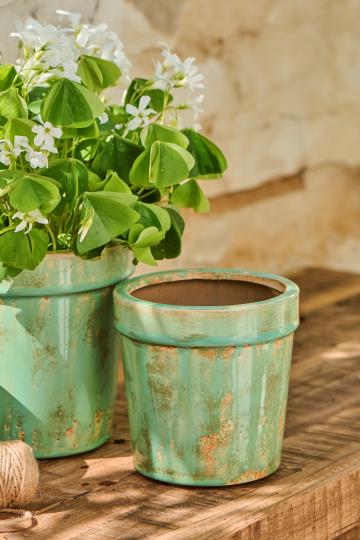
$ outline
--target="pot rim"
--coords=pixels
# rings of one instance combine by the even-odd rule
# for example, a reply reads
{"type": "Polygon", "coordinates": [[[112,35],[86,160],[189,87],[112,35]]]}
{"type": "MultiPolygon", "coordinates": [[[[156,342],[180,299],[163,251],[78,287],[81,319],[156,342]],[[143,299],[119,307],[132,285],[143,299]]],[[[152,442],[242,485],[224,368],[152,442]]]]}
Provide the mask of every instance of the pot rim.
{"type": "Polygon", "coordinates": [[[241,309],[248,309],[277,304],[298,296],[300,291],[298,286],[291,280],[280,275],[243,269],[217,268],[188,268],[182,269],[167,270],[158,272],[153,272],[134,277],[116,286],[114,293],[116,295],[128,303],[138,304],[155,310],[188,311],[198,311],[198,310],[210,312],[219,311],[227,311],[232,312],[241,309]],[[267,287],[276,289],[280,294],[268,299],[245,303],[225,305],[212,305],[208,306],[200,305],[182,305],[162,303],[140,299],[131,294],[135,291],[153,285],[176,281],[194,280],[193,279],[245,281],[267,287]],[[175,277],[175,279],[165,279],[169,277],[175,277]]]}
{"type": "Polygon", "coordinates": [[[0,283],[0,297],[11,297],[54,296],[89,291],[113,286],[132,275],[133,267],[129,250],[122,245],[112,245],[104,249],[100,257],[93,259],[82,259],[70,250],[62,252],[47,253],[44,258],[34,270],[25,270],[11,280],[0,283]]]}
{"type": "Polygon", "coordinates": [[[257,344],[272,341],[292,334],[299,325],[298,306],[299,287],[286,278],[273,274],[268,274],[246,270],[210,268],[206,269],[200,268],[158,272],[133,278],[119,284],[114,290],[115,325],[118,331],[123,335],[141,342],[182,347],[216,347],[257,344]],[[131,293],[135,290],[147,285],[151,285],[162,281],[192,279],[197,277],[211,279],[230,279],[264,281],[282,291],[278,296],[250,303],[216,306],[186,306],[158,303],[136,298],[131,293]]]}

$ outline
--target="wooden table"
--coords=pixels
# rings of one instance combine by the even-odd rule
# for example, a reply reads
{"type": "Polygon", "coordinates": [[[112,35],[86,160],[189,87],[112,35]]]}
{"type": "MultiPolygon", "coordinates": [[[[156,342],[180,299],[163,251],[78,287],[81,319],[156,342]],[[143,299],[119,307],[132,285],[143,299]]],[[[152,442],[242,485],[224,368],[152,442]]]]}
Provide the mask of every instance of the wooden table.
{"type": "Polygon", "coordinates": [[[116,421],[116,432],[114,440],[97,451],[76,457],[41,462],[41,483],[39,496],[30,509],[35,512],[33,527],[20,533],[6,533],[3,538],[14,539],[23,538],[81,540],[137,539],[158,538],[162,540],[189,539],[294,540],[323,539],[360,540],[360,417],[360,276],[317,270],[306,270],[295,277],[302,290],[302,324],[296,335],[285,440],[281,468],[273,476],[253,483],[223,488],[187,488],[159,483],[142,477],[133,471],[123,390],[121,386],[116,421]]]}

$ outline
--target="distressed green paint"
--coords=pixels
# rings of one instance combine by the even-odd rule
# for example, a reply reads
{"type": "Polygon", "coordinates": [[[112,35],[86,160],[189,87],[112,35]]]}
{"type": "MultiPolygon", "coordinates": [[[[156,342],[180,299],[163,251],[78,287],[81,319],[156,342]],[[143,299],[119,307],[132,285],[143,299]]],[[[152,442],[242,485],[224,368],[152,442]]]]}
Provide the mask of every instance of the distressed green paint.
{"type": "Polygon", "coordinates": [[[113,330],[113,310],[112,293],[114,285],[129,276],[132,270],[128,252],[121,248],[110,248],[96,261],[82,260],[69,253],[47,255],[35,272],[24,272],[15,278],[10,288],[6,292],[4,286],[0,296],[0,440],[21,439],[32,445],[37,459],[70,455],[83,452],[99,446],[110,438],[116,390],[118,361],[120,352],[119,338],[113,330]]]}
{"type": "Polygon", "coordinates": [[[278,276],[229,270],[187,270],[151,274],[128,280],[117,287],[114,294],[116,326],[122,335],[123,357],[132,444],[136,469],[146,476],[167,482],[191,485],[219,485],[236,484],[255,480],[271,474],[279,467],[285,419],[293,334],[298,325],[298,287],[291,282],[278,276]],[[201,279],[241,279],[267,284],[283,292],[270,300],[239,305],[208,307],[193,307],[166,305],[140,300],[132,296],[131,292],[144,286],[170,280],[201,279]]]}

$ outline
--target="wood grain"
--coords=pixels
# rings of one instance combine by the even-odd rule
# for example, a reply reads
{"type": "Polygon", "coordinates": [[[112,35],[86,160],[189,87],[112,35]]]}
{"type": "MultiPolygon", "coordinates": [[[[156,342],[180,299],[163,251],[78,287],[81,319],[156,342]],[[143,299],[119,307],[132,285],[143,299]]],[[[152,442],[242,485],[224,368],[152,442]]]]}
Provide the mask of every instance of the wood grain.
{"type": "Polygon", "coordinates": [[[295,277],[302,290],[304,321],[296,334],[282,464],[279,470],[270,477],[253,483],[225,488],[188,488],[159,483],[142,477],[133,471],[123,389],[120,383],[114,440],[97,451],[71,458],[41,462],[41,485],[37,499],[30,509],[36,513],[32,529],[17,533],[8,533],[2,537],[10,540],[24,538],[64,540],[154,539],[169,540],[189,539],[288,540],[360,540],[360,299],[359,276],[316,269],[305,271],[295,277]]]}

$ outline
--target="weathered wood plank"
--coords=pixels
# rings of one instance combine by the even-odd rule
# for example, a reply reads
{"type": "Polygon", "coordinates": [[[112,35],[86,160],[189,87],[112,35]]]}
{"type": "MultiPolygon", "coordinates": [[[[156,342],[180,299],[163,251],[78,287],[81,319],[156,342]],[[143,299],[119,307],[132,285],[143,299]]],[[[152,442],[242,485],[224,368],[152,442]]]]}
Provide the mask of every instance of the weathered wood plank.
{"type": "Polygon", "coordinates": [[[32,529],[21,533],[7,533],[7,540],[26,538],[65,540],[87,539],[92,540],[153,538],[170,539],[219,539],[236,538],[242,540],[325,540],[329,539],[352,540],[359,538],[360,502],[359,474],[360,470],[360,330],[360,295],[356,296],[358,278],[347,274],[310,270],[296,277],[303,290],[303,302],[307,305],[305,319],[296,336],[290,390],[286,433],[281,467],[273,476],[253,483],[225,488],[196,488],[180,487],[159,483],[142,477],[133,471],[123,389],[120,390],[114,441],[94,452],[72,458],[41,462],[41,492],[31,508],[36,512],[36,523],[32,529]],[[349,292],[349,279],[353,290],[349,292]]]}

